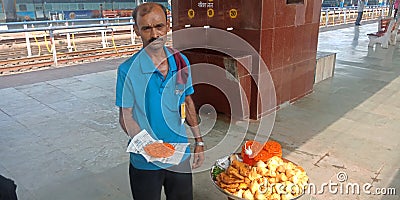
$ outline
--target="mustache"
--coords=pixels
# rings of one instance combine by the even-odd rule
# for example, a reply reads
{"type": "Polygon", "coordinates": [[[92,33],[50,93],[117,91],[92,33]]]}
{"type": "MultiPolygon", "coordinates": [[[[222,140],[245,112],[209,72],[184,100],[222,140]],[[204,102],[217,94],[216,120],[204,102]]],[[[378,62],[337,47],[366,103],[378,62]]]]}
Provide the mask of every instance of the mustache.
{"type": "Polygon", "coordinates": [[[157,38],[153,38],[149,39],[149,43],[151,43],[157,40],[161,41],[164,39],[161,37],[157,38]]]}

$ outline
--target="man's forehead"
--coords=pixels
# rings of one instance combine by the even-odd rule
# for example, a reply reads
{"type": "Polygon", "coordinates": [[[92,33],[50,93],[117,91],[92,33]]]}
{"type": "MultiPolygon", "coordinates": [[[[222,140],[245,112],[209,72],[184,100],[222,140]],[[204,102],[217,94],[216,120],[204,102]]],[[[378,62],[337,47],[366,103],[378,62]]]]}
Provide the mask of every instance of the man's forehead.
{"type": "Polygon", "coordinates": [[[138,18],[144,18],[144,17],[152,15],[153,16],[158,16],[162,17],[166,15],[165,14],[161,7],[157,6],[154,6],[145,11],[144,9],[140,9],[138,12],[138,18]],[[143,13],[144,12],[146,13],[143,13]]]}
{"type": "Polygon", "coordinates": [[[155,9],[150,12],[145,14],[146,15],[141,16],[139,15],[137,19],[138,24],[143,25],[154,24],[165,23],[166,21],[165,15],[164,14],[162,10],[160,11],[155,11],[155,9]]]}

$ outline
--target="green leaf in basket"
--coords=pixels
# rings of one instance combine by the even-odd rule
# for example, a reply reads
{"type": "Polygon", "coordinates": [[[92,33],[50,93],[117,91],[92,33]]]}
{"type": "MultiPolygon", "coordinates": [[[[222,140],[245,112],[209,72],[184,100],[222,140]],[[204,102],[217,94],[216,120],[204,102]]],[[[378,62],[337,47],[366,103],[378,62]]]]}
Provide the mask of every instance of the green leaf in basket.
{"type": "Polygon", "coordinates": [[[224,169],[217,166],[216,165],[213,169],[212,174],[214,179],[221,173],[225,171],[224,169]]]}

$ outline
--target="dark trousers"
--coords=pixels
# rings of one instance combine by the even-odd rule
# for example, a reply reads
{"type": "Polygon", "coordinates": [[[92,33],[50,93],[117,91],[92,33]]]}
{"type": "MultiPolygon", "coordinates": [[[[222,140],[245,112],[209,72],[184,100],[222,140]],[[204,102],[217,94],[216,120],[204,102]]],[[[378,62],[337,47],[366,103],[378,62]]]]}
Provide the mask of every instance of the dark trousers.
{"type": "MultiPolygon", "coordinates": [[[[133,167],[130,163],[129,170],[130,182],[132,194],[134,200],[161,200],[161,194],[162,186],[164,186],[164,191],[168,200],[192,200],[193,198],[192,173],[180,173],[170,169],[150,170],[143,170],[133,167]]],[[[181,168],[185,168],[190,171],[190,159],[188,159],[176,167],[181,168]]]]}
{"type": "Polygon", "coordinates": [[[356,25],[360,25],[361,19],[362,21],[363,12],[358,12],[358,15],[355,23],[356,25]]]}
{"type": "Polygon", "coordinates": [[[398,10],[399,9],[395,9],[394,13],[394,17],[395,19],[398,11],[398,10]]]}
{"type": "Polygon", "coordinates": [[[16,191],[17,186],[15,184],[13,180],[9,179],[6,178],[1,175],[0,176],[0,200],[17,200],[17,196],[16,191]]]}

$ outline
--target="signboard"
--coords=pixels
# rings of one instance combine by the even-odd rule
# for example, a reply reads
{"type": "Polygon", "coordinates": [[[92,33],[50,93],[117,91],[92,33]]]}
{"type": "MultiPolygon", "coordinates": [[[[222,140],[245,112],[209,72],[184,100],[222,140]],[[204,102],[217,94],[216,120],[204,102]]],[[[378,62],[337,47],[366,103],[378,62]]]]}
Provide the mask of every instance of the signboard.
{"type": "Polygon", "coordinates": [[[70,19],[86,19],[93,18],[95,14],[92,10],[78,10],[74,11],[64,11],[64,13],[65,19],[69,20],[70,19]]]}

